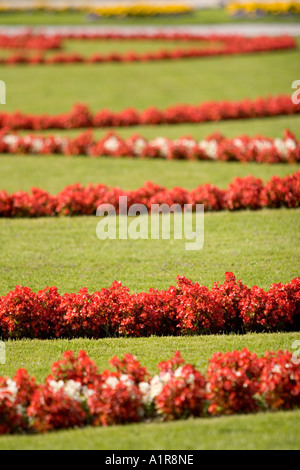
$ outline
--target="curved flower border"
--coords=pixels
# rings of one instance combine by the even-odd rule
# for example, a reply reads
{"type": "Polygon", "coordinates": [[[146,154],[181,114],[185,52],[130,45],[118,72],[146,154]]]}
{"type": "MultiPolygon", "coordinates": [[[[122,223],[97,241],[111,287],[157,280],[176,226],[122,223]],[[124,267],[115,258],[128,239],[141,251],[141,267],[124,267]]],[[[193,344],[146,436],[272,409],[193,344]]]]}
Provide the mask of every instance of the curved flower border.
{"type": "Polygon", "coordinates": [[[266,163],[291,163],[300,162],[300,143],[290,131],[286,130],[283,139],[279,138],[274,139],[260,136],[252,137],[244,135],[230,139],[225,137],[218,132],[213,133],[205,139],[198,141],[191,136],[187,136],[172,140],[161,136],[148,140],[139,134],[135,134],[127,138],[123,138],[115,132],[109,132],[102,138],[96,141],[91,130],[79,134],[75,139],[67,136],[51,135],[46,136],[31,134],[25,136],[0,130],[0,152],[12,155],[23,155],[27,154],[40,155],[48,155],[52,154],[70,156],[82,155],[92,157],[108,156],[115,157],[158,158],[170,160],[198,160],[231,161],[266,163]]]}
{"type": "Polygon", "coordinates": [[[18,191],[10,195],[4,190],[0,190],[0,217],[43,217],[66,216],[95,215],[98,207],[103,204],[110,204],[119,213],[120,196],[127,196],[127,209],[133,204],[144,204],[150,212],[152,204],[166,204],[170,207],[174,204],[178,204],[184,209],[186,204],[193,209],[199,204],[203,204],[205,211],[217,211],[226,210],[233,211],[250,209],[255,210],[266,208],[274,208],[285,207],[290,209],[300,207],[300,170],[284,177],[273,176],[266,184],[262,180],[251,175],[243,178],[236,178],[228,185],[227,189],[222,189],[208,183],[201,185],[190,191],[180,187],[169,189],[149,181],[139,189],[126,191],[118,187],[111,187],[101,184],[95,185],[91,184],[85,187],[78,183],[68,186],[55,196],[40,188],[32,188],[31,192],[18,191]]]}
{"type": "Polygon", "coordinates": [[[300,407],[300,368],[289,351],[268,351],[261,357],[245,349],[225,353],[217,352],[208,360],[206,373],[202,373],[191,364],[185,362],[178,350],[173,357],[158,364],[158,373],[153,376],[143,367],[135,356],[127,353],[121,359],[116,356],[109,361],[110,368],[100,373],[97,366],[84,350],[79,351],[77,357],[72,350],[64,352],[61,360],[53,363],[50,373],[43,383],[37,384],[35,378],[30,376],[25,369],[19,369],[13,378],[0,377],[0,434],[27,433],[38,433],[84,426],[106,426],[157,419],[167,421],[197,417],[204,417],[250,413],[269,410],[295,409],[300,407]]]}
{"type": "Polygon", "coordinates": [[[257,286],[248,287],[236,279],[233,273],[225,273],[225,283],[214,282],[212,289],[191,281],[183,276],[177,276],[177,284],[165,290],[150,289],[149,292],[132,293],[119,282],[115,281],[110,287],[91,294],[86,288],[80,289],[78,293],[59,294],[57,287],[48,287],[35,293],[29,287],[19,286],[0,298],[0,329],[3,339],[37,338],[41,339],[86,337],[90,338],[117,337],[173,336],[195,334],[207,334],[251,332],[300,331],[300,276],[285,284],[281,283],[272,284],[267,291],[257,286]]]}
{"type": "MultiPolygon", "coordinates": [[[[179,33],[125,34],[111,32],[113,33],[70,34],[66,33],[51,35],[48,38],[49,45],[44,35],[32,35],[32,38],[28,35],[22,40],[28,50],[31,47],[35,49],[46,50],[51,49],[51,40],[61,48],[61,42],[65,39],[80,39],[84,40],[89,39],[124,40],[128,39],[135,40],[156,40],[195,41],[220,42],[221,46],[212,46],[205,48],[201,47],[185,48],[176,48],[173,50],[161,50],[149,53],[138,53],[134,51],[122,54],[117,52],[106,54],[97,53],[87,57],[77,53],[67,53],[61,52],[52,56],[48,56],[44,54],[36,56],[32,56],[25,52],[12,55],[6,58],[0,58],[0,64],[10,66],[20,64],[33,65],[69,64],[73,63],[90,64],[97,64],[111,62],[121,62],[119,63],[154,61],[169,60],[243,54],[254,53],[259,53],[278,50],[287,50],[297,48],[297,43],[294,38],[287,35],[283,36],[275,37],[260,36],[256,37],[248,37],[240,35],[200,35],[184,33],[179,33]]],[[[14,38],[8,37],[7,44],[18,46],[18,40],[22,41],[20,34],[19,37],[14,38]]]]}
{"type": "Polygon", "coordinates": [[[203,102],[197,105],[177,104],[162,110],[153,106],[143,111],[139,111],[133,108],[128,108],[118,112],[105,109],[93,113],[86,104],[78,103],[68,112],[56,115],[44,114],[40,115],[28,114],[18,111],[0,113],[0,129],[27,130],[68,129],[126,127],[144,125],[177,124],[188,123],[217,122],[225,120],[260,118],[283,115],[294,115],[300,113],[300,104],[293,103],[290,95],[274,95],[276,96],[260,97],[253,99],[245,99],[238,101],[213,101],[203,102]]]}

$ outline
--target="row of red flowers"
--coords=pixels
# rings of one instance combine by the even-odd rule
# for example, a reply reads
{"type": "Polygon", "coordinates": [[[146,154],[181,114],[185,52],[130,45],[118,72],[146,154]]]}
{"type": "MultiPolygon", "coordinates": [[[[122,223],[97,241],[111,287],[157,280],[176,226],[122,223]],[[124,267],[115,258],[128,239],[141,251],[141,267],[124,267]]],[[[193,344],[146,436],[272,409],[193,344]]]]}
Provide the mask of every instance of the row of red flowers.
{"type": "Polygon", "coordinates": [[[217,352],[208,360],[205,374],[183,359],[179,351],[175,352],[173,357],[158,364],[158,373],[153,376],[140,363],[136,357],[128,353],[121,358],[115,356],[109,362],[110,367],[101,373],[93,360],[82,350],[76,355],[71,351],[66,351],[60,360],[52,364],[51,372],[40,385],[25,369],[19,369],[13,378],[0,377],[0,434],[27,432],[35,433],[90,425],[95,426],[104,426],[137,422],[159,418],[166,421],[196,417],[250,413],[269,410],[294,409],[300,407],[300,366],[289,351],[267,351],[262,357],[245,349],[225,353],[217,352]]]}
{"type": "Polygon", "coordinates": [[[70,112],[54,115],[43,114],[39,115],[28,114],[17,111],[11,113],[5,112],[0,112],[0,128],[4,129],[29,130],[62,129],[124,127],[143,125],[175,124],[186,123],[196,123],[234,119],[246,119],[268,117],[282,115],[292,115],[300,113],[300,104],[294,104],[290,95],[277,95],[263,98],[259,97],[253,100],[249,99],[238,101],[214,101],[204,102],[197,105],[191,105],[179,104],[160,111],[157,107],[151,107],[143,111],[139,111],[133,108],[129,108],[122,111],[116,112],[106,109],[93,113],[86,104],[75,104],[70,112]]]}
{"type": "Polygon", "coordinates": [[[93,137],[92,130],[87,130],[74,138],[56,135],[46,136],[34,134],[23,136],[7,131],[0,131],[0,153],[5,153],[17,155],[30,154],[44,155],[55,154],[70,156],[83,155],[94,157],[104,156],[150,158],[162,158],[170,160],[180,159],[195,160],[211,160],[268,163],[286,162],[291,163],[300,162],[300,143],[290,131],[285,131],[284,139],[278,138],[274,139],[260,136],[252,137],[244,135],[230,139],[217,132],[198,142],[191,135],[172,140],[168,138],[159,137],[149,140],[138,134],[124,139],[114,132],[109,132],[102,138],[97,140],[93,137]]]}
{"type": "Polygon", "coordinates": [[[62,40],[58,36],[54,37],[48,36],[43,34],[39,34],[38,36],[28,33],[16,34],[6,34],[0,33],[0,48],[5,49],[21,49],[24,51],[31,49],[45,51],[51,50],[60,49],[62,45],[62,40]]]}
{"type": "Polygon", "coordinates": [[[126,191],[118,187],[111,187],[101,184],[95,185],[91,184],[85,187],[78,183],[68,186],[55,196],[42,189],[32,188],[31,192],[18,191],[10,195],[4,190],[0,190],[0,217],[40,217],[63,216],[95,215],[98,207],[104,204],[110,204],[118,214],[121,195],[127,198],[127,207],[136,204],[144,204],[150,212],[153,204],[160,205],[164,204],[170,207],[174,204],[179,204],[184,210],[186,205],[195,209],[197,204],[203,204],[206,211],[213,211],[228,210],[232,211],[248,209],[255,210],[266,208],[277,208],[281,207],[296,208],[300,206],[300,171],[284,177],[273,176],[265,185],[262,180],[251,175],[243,178],[236,178],[228,185],[227,189],[221,189],[208,183],[201,185],[190,191],[179,187],[168,189],[162,186],[149,182],[139,189],[126,191]]]}
{"type": "MultiPolygon", "coordinates": [[[[47,27],[31,28],[19,28],[18,33],[11,33],[10,36],[15,37],[22,37],[43,38],[45,37],[63,41],[66,40],[95,40],[118,41],[135,40],[139,41],[144,40],[196,42],[206,41],[213,42],[220,41],[226,44],[237,44],[262,38],[272,41],[278,39],[294,39],[289,34],[283,34],[276,37],[260,35],[261,36],[246,36],[242,34],[230,34],[212,33],[202,34],[191,31],[181,31],[177,29],[161,30],[153,30],[145,28],[136,28],[135,31],[125,30],[121,31],[120,28],[84,28],[66,27],[52,29],[47,27]]],[[[4,37],[7,35],[2,33],[4,37]]]]}
{"type": "MultiPolygon", "coordinates": [[[[238,36],[224,38],[220,37],[215,37],[214,41],[220,41],[222,45],[211,47],[177,48],[173,50],[161,50],[152,52],[140,53],[133,51],[122,53],[114,52],[106,54],[98,53],[87,56],[77,53],[71,53],[63,52],[53,55],[41,55],[35,56],[29,55],[25,52],[20,53],[4,58],[0,58],[0,64],[7,65],[20,64],[35,65],[42,64],[46,65],[79,63],[84,64],[95,64],[111,62],[139,62],[169,60],[230,55],[253,53],[259,53],[268,51],[292,49],[298,47],[294,38],[288,36],[276,37],[257,37],[253,38],[238,36]]],[[[43,39],[40,44],[34,39],[31,40],[27,39],[27,47],[38,48],[42,50],[48,50],[49,48],[58,48],[60,43],[55,46],[55,42],[52,45],[49,38],[49,43],[43,39]]]]}
{"type": "Polygon", "coordinates": [[[48,287],[35,293],[29,287],[19,286],[0,298],[0,331],[2,338],[41,338],[39,339],[84,337],[97,338],[115,336],[137,337],[200,334],[222,333],[248,331],[252,332],[267,331],[298,331],[300,326],[300,277],[296,278],[285,284],[281,283],[272,284],[268,291],[256,286],[250,288],[243,284],[241,280],[237,281],[233,273],[225,273],[225,283],[215,282],[211,289],[196,282],[192,282],[183,276],[178,276],[176,285],[164,290],[150,289],[149,292],[131,293],[128,288],[116,281],[108,288],[103,288],[99,292],[89,293],[87,288],[80,289],[78,293],[59,294],[56,287],[48,287]]]}

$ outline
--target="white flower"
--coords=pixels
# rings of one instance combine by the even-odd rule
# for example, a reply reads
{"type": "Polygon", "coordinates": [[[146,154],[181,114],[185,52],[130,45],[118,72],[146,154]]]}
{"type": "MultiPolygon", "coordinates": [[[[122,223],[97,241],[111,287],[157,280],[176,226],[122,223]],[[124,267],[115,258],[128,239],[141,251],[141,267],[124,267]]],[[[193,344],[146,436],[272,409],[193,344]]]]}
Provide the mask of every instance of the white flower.
{"type": "Polygon", "coordinates": [[[175,377],[181,377],[182,369],[183,369],[181,365],[180,367],[177,368],[174,374],[175,377]]]}
{"type": "Polygon", "coordinates": [[[212,159],[217,159],[217,154],[218,144],[216,140],[206,141],[205,140],[199,142],[199,147],[205,152],[206,156],[212,159]]]}
{"type": "Polygon", "coordinates": [[[1,389],[0,390],[0,398],[7,398],[11,401],[13,402],[18,392],[18,388],[16,382],[8,378],[6,382],[6,387],[1,389]]]}
{"type": "Polygon", "coordinates": [[[184,146],[191,149],[195,148],[196,144],[196,143],[193,139],[183,138],[179,140],[175,140],[174,143],[175,144],[183,145],[184,146]]]}
{"type": "Polygon", "coordinates": [[[36,138],[31,141],[31,148],[34,153],[38,153],[42,150],[43,146],[43,140],[38,138],[36,138]]]}
{"type": "Polygon", "coordinates": [[[87,399],[93,392],[93,391],[90,392],[88,388],[77,381],[70,379],[65,382],[62,380],[57,381],[55,380],[50,380],[49,385],[55,393],[56,393],[62,390],[66,395],[72,399],[79,401],[83,401],[87,399]]]}
{"type": "Polygon", "coordinates": [[[149,383],[145,382],[140,382],[138,386],[140,391],[142,394],[142,400],[144,404],[149,404],[152,402],[151,391],[151,387],[149,383]]]}
{"type": "Polygon", "coordinates": [[[282,157],[286,157],[287,153],[287,148],[285,142],[278,138],[277,137],[274,141],[274,145],[276,149],[280,155],[282,157]]]}
{"type": "Polygon", "coordinates": [[[192,373],[190,374],[189,375],[187,379],[187,384],[191,384],[194,383],[195,379],[194,373],[193,375],[192,373]]]}
{"type": "Polygon", "coordinates": [[[149,145],[159,150],[162,157],[167,157],[169,148],[169,140],[165,138],[162,137],[158,137],[153,140],[149,142],[149,145]]]}
{"type": "Polygon", "coordinates": [[[7,135],[3,137],[3,142],[11,147],[18,143],[19,139],[19,137],[14,135],[7,135]]]}
{"type": "Polygon", "coordinates": [[[105,141],[104,146],[105,149],[111,152],[113,152],[117,150],[119,146],[119,141],[115,136],[111,136],[105,141]]]}
{"type": "Polygon", "coordinates": [[[146,141],[141,138],[138,138],[133,144],[133,149],[135,154],[141,154],[144,149],[145,148],[147,144],[146,141]]]}
{"type": "Polygon", "coordinates": [[[115,388],[118,385],[119,381],[117,377],[111,376],[112,377],[108,377],[105,382],[105,385],[111,387],[111,388],[115,388]]]}
{"type": "Polygon", "coordinates": [[[124,374],[121,375],[119,380],[123,383],[128,387],[132,387],[134,384],[134,382],[130,379],[128,375],[124,374]]]}
{"type": "Polygon", "coordinates": [[[272,369],[272,373],[281,373],[281,369],[279,365],[277,364],[276,363],[272,369]]]}
{"type": "Polygon", "coordinates": [[[158,375],[155,375],[152,379],[150,383],[150,391],[149,393],[150,401],[153,401],[161,392],[163,388],[163,383],[158,375]]]}
{"type": "Polygon", "coordinates": [[[243,147],[243,145],[244,145],[242,140],[238,138],[235,138],[233,141],[234,145],[239,147],[243,147]]]}
{"type": "Polygon", "coordinates": [[[82,387],[81,383],[73,380],[69,380],[65,383],[64,390],[65,392],[69,397],[78,401],[80,400],[81,391],[81,387],[82,387]]]}
{"type": "Polygon", "coordinates": [[[285,140],[285,144],[288,149],[292,149],[292,150],[296,149],[297,146],[295,141],[292,139],[289,138],[285,140]]]}

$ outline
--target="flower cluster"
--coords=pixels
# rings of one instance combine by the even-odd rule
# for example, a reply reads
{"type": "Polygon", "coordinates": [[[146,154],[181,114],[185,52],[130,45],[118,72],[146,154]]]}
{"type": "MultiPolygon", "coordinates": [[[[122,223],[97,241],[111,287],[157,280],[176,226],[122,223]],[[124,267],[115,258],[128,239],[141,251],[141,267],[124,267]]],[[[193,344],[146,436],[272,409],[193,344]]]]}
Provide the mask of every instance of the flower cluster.
{"type": "Polygon", "coordinates": [[[11,5],[9,2],[4,2],[4,5],[0,4],[0,12],[14,11],[17,12],[33,11],[52,12],[58,13],[63,12],[73,12],[77,11],[107,17],[112,17],[116,16],[121,17],[132,16],[136,17],[145,16],[168,15],[172,15],[188,13],[193,11],[193,8],[184,3],[163,3],[159,4],[155,3],[139,3],[134,5],[130,3],[126,4],[122,3],[109,6],[100,6],[96,7],[91,5],[90,2],[85,3],[69,0],[62,0],[53,4],[53,1],[42,0],[40,3],[33,0],[26,0],[26,6],[23,2],[11,5]]]}
{"type": "Polygon", "coordinates": [[[82,349],[76,357],[73,351],[66,351],[61,359],[52,365],[50,374],[42,384],[35,384],[35,378],[29,376],[26,370],[19,369],[14,378],[0,377],[0,434],[27,432],[43,433],[55,430],[87,426],[104,426],[137,422],[160,417],[163,421],[196,417],[256,412],[260,410],[274,410],[300,407],[300,368],[289,351],[268,351],[261,357],[245,349],[224,353],[215,353],[208,362],[207,372],[203,374],[192,365],[185,362],[178,350],[172,358],[158,364],[159,373],[153,376],[142,366],[135,356],[128,353],[121,359],[114,357],[109,362],[111,368],[100,373],[96,365],[82,349]]]}
{"type": "Polygon", "coordinates": [[[218,101],[204,102],[198,105],[187,105],[179,104],[168,108],[164,110],[160,110],[155,107],[151,107],[143,111],[139,111],[131,108],[118,112],[104,109],[93,113],[86,104],[75,104],[70,112],[56,115],[37,115],[27,114],[17,111],[11,113],[5,112],[0,112],[0,129],[29,130],[64,129],[93,128],[124,127],[143,125],[153,125],[209,122],[233,119],[242,119],[259,118],[283,115],[292,115],[300,113],[300,104],[294,104],[289,95],[278,95],[265,98],[248,99],[240,101],[218,101]]]}
{"type": "Polygon", "coordinates": [[[193,11],[192,7],[186,4],[174,3],[175,4],[169,3],[165,4],[147,3],[145,4],[141,3],[136,4],[114,4],[111,6],[99,6],[91,9],[91,13],[101,17],[141,17],[173,15],[179,15],[189,13],[193,11]]]}
{"type": "Polygon", "coordinates": [[[42,189],[32,188],[31,192],[18,191],[9,195],[5,190],[0,190],[0,217],[39,217],[95,215],[99,206],[103,204],[110,204],[118,214],[121,195],[127,197],[127,209],[133,204],[143,204],[150,212],[154,204],[166,204],[170,207],[174,204],[179,204],[184,211],[186,207],[195,209],[198,204],[203,204],[206,211],[216,211],[227,210],[232,211],[249,209],[254,210],[265,208],[276,208],[280,207],[297,208],[300,204],[300,171],[282,178],[275,176],[266,183],[252,175],[242,178],[235,177],[226,189],[221,189],[208,183],[199,186],[190,191],[179,187],[169,189],[151,182],[146,182],[144,186],[138,189],[126,191],[118,187],[111,187],[101,184],[94,185],[90,184],[85,187],[78,183],[68,186],[55,196],[42,189]]]}
{"type": "Polygon", "coordinates": [[[278,138],[274,139],[260,136],[252,137],[243,135],[232,139],[225,137],[217,132],[200,141],[196,141],[193,137],[187,136],[172,140],[168,138],[160,137],[148,140],[138,133],[124,139],[115,132],[108,132],[101,140],[95,140],[90,130],[80,133],[75,139],[66,136],[52,135],[47,136],[31,134],[23,136],[3,130],[0,134],[0,152],[19,155],[26,154],[44,155],[55,154],[70,156],[84,155],[93,157],[108,156],[118,157],[159,158],[170,160],[210,160],[267,163],[282,163],[287,162],[292,163],[300,161],[300,143],[290,131],[286,130],[284,139],[278,138]]]}
{"type": "Polygon", "coordinates": [[[24,50],[32,49],[44,51],[59,49],[62,47],[62,39],[58,36],[50,36],[43,34],[35,35],[29,32],[25,33],[6,34],[0,33],[0,49],[20,49],[24,50]]]}
{"type": "Polygon", "coordinates": [[[22,48],[22,53],[16,54],[9,57],[1,57],[0,62],[3,65],[26,64],[30,65],[43,64],[65,64],[76,63],[97,64],[105,62],[137,62],[184,59],[214,56],[265,52],[268,51],[292,49],[298,47],[295,39],[289,36],[269,37],[264,36],[250,37],[235,35],[199,35],[175,33],[167,34],[161,33],[147,34],[117,34],[109,33],[81,34],[57,34],[53,35],[37,34],[20,34],[12,38],[3,34],[0,38],[0,46],[22,48]],[[136,40],[148,39],[155,40],[173,40],[186,42],[193,41],[199,42],[199,47],[187,48],[176,48],[172,50],[160,50],[155,52],[145,53],[129,52],[124,54],[116,52],[108,54],[94,54],[90,56],[86,56],[76,53],[61,52],[53,55],[45,54],[36,56],[26,53],[26,50],[37,49],[44,51],[61,48],[63,39],[75,39],[85,40],[90,39],[123,40],[127,39],[136,40]],[[205,48],[203,44],[204,40],[207,44],[205,48]]]}
{"type": "Polygon", "coordinates": [[[258,12],[260,13],[277,15],[282,14],[295,14],[300,13],[300,5],[299,1],[292,1],[287,0],[283,1],[270,1],[266,2],[262,1],[256,2],[258,1],[247,2],[233,1],[228,3],[227,8],[228,13],[232,15],[242,13],[246,15],[252,15],[258,12]]]}
{"type": "Polygon", "coordinates": [[[182,276],[177,277],[177,284],[165,290],[150,289],[149,292],[131,293],[128,288],[116,281],[108,288],[103,288],[99,292],[89,293],[86,288],[80,289],[78,293],[59,294],[56,287],[46,288],[36,293],[28,287],[16,286],[14,290],[0,297],[0,333],[3,338],[68,338],[81,337],[100,338],[109,336],[142,337],[157,335],[209,334],[216,333],[249,331],[253,332],[266,331],[285,331],[298,329],[300,322],[300,278],[296,278],[285,284],[280,283],[274,284],[266,291],[256,286],[250,288],[235,279],[233,273],[226,273],[224,284],[214,283],[211,290],[182,276]]]}

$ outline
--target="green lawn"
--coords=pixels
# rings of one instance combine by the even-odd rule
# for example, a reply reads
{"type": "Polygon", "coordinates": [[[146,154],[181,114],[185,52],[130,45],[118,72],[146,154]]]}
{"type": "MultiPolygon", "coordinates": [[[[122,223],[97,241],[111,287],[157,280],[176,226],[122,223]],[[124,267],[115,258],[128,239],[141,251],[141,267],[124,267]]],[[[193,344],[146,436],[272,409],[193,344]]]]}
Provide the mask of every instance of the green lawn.
{"type": "MultiPolygon", "coordinates": [[[[161,109],[178,104],[196,104],[207,101],[254,99],[258,97],[280,94],[292,94],[292,83],[300,75],[300,48],[290,51],[252,54],[239,56],[219,57],[149,63],[123,63],[84,65],[22,66],[0,66],[0,79],[6,82],[6,105],[0,109],[9,112],[18,110],[29,113],[46,113],[55,114],[69,111],[75,102],[87,103],[93,112],[106,108],[117,111],[133,107],[139,110],[143,110],[151,106],[155,106],[161,109]]],[[[118,40],[113,44],[118,51],[118,40]]]]}
{"type": "Polygon", "coordinates": [[[223,282],[225,271],[233,271],[247,286],[258,285],[266,289],[274,282],[288,282],[300,273],[300,210],[264,210],[251,213],[247,211],[236,213],[206,213],[204,221],[204,245],[201,251],[185,251],[185,240],[174,240],[171,233],[171,240],[99,240],[96,235],[96,229],[99,219],[95,217],[65,217],[61,218],[0,220],[1,235],[0,272],[1,272],[0,291],[2,295],[19,283],[36,290],[55,285],[61,293],[68,292],[76,292],[82,287],[87,287],[93,292],[109,286],[115,280],[119,280],[133,291],[143,291],[153,287],[164,289],[175,284],[177,275],[183,275],[204,285],[211,286],[214,281],[223,282]]]}
{"type": "MultiPolygon", "coordinates": [[[[255,450],[298,449],[300,444],[298,428],[300,410],[286,412],[261,413],[252,415],[239,415],[228,417],[191,419],[193,420],[166,423],[156,422],[104,428],[90,428],[53,432],[44,435],[26,436],[0,436],[0,449],[11,449],[24,450],[28,449],[75,450],[105,450],[109,449],[128,450],[148,449],[153,450],[190,450],[251,449],[255,450]]],[[[44,341],[32,340],[8,341],[6,347],[7,365],[0,366],[2,375],[13,375],[17,367],[25,367],[40,381],[45,379],[53,362],[61,358],[62,353],[67,350],[78,351],[83,348],[96,363],[100,370],[106,369],[110,358],[115,355],[122,357],[124,353],[129,351],[137,356],[142,365],[146,366],[151,374],[157,373],[157,363],[172,356],[175,350],[180,350],[185,360],[194,364],[200,371],[205,372],[207,362],[216,350],[227,351],[246,347],[261,356],[266,350],[291,349],[293,342],[299,339],[299,333],[267,334],[228,335],[196,337],[175,337],[155,338],[86,340],[88,339],[44,341]]]]}
{"type": "Polygon", "coordinates": [[[0,449],[11,450],[123,450],[259,450],[299,450],[299,434],[298,429],[299,425],[300,411],[292,411],[290,412],[264,413],[253,415],[244,415],[227,417],[198,419],[166,423],[160,423],[132,424],[123,426],[107,428],[88,428],[69,431],[54,432],[44,435],[15,437],[11,436],[0,437],[0,449]]]}
{"type": "MultiPolygon", "coordinates": [[[[142,291],[155,287],[163,289],[176,282],[176,276],[181,274],[210,287],[215,280],[222,282],[226,271],[231,271],[247,285],[258,285],[266,289],[274,282],[287,282],[300,274],[300,210],[273,210],[209,213],[205,214],[205,237],[203,249],[198,252],[185,251],[183,240],[101,241],[96,237],[97,217],[73,217],[0,220],[0,296],[20,283],[36,290],[55,284],[61,292],[75,292],[84,285],[92,292],[109,285],[119,279],[133,291],[142,291]]],[[[300,76],[300,55],[298,51],[277,52],[244,56],[142,64],[111,64],[90,66],[0,67],[0,77],[7,84],[7,104],[0,110],[36,113],[61,113],[69,110],[75,102],[86,102],[94,112],[105,107],[115,110],[133,107],[141,110],[152,105],[162,108],[179,103],[197,103],[208,100],[236,100],[276,94],[292,94],[291,83],[300,76]]],[[[210,449],[247,448],[262,449],[299,448],[299,434],[296,427],[299,420],[299,411],[294,411],[171,423],[150,423],[120,427],[66,431],[42,436],[1,436],[0,449],[56,448],[149,449],[210,449]]],[[[274,175],[284,176],[298,170],[299,165],[278,165],[121,159],[49,156],[45,157],[0,155],[0,188],[12,192],[38,186],[54,194],[73,183],[103,183],[128,189],[138,188],[148,180],[170,187],[181,186],[191,189],[202,183],[209,182],[225,188],[236,176],[256,175],[266,181],[274,175]]],[[[184,357],[202,369],[213,352],[245,348],[262,354],[268,349],[291,349],[293,343],[300,335],[293,333],[206,336],[200,337],[86,340],[10,341],[6,343],[7,361],[0,369],[1,375],[13,375],[17,368],[24,367],[40,381],[47,375],[52,362],[60,358],[63,351],[85,349],[101,368],[105,368],[110,357],[128,352],[135,354],[154,373],[158,362],[170,357],[176,349],[181,350],[184,357]]],[[[272,118],[193,125],[143,127],[116,130],[124,136],[139,132],[149,138],[161,135],[173,138],[189,134],[199,139],[217,130],[231,137],[243,134],[282,137],[285,128],[289,128],[300,137],[299,115],[272,118]]],[[[97,130],[94,135],[101,137],[106,131],[97,130]]],[[[65,131],[66,135],[76,135],[79,131],[65,131]]]]}

